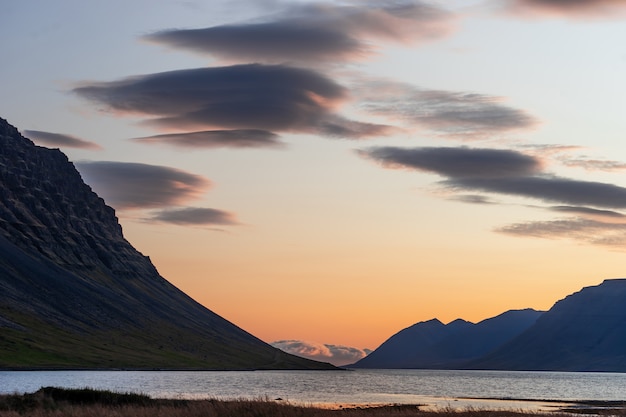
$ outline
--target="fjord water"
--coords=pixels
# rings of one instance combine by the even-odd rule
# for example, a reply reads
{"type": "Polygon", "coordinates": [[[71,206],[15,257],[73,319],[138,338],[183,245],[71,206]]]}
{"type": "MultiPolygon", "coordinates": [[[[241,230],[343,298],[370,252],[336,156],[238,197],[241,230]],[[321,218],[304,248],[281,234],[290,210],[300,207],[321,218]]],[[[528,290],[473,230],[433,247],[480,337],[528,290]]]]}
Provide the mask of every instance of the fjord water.
{"type": "Polygon", "coordinates": [[[44,386],[105,389],[120,392],[139,392],[158,398],[221,399],[281,399],[296,403],[317,404],[414,403],[444,405],[448,402],[468,398],[547,400],[624,400],[626,395],[626,373],[515,372],[499,371],[380,370],[356,370],[352,371],[163,371],[8,371],[0,372],[0,393],[18,393],[33,392],[44,386]]]}

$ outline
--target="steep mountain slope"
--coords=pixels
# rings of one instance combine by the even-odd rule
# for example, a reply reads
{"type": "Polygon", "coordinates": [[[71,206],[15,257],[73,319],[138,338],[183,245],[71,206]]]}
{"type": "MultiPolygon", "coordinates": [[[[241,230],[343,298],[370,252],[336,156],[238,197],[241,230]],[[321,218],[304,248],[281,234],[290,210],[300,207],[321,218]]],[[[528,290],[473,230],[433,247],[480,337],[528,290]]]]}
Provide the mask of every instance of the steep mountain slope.
{"type": "Polygon", "coordinates": [[[148,258],[137,251],[125,240],[114,211],[85,184],[74,167],[61,151],[36,146],[5,121],[0,118],[0,368],[93,368],[97,367],[237,369],[332,369],[332,366],[292,356],[270,346],[197,303],[160,276],[148,258]]]}
{"type": "Polygon", "coordinates": [[[486,319],[474,325],[443,340],[432,348],[426,364],[431,368],[457,368],[469,360],[484,356],[513,338],[532,326],[543,313],[532,309],[525,309],[521,310],[510,310],[492,318],[486,319]]]}
{"type": "Polygon", "coordinates": [[[584,371],[603,371],[626,372],[626,279],[606,280],[598,286],[586,287],[558,302],[547,312],[541,316],[533,326],[494,352],[478,360],[468,364],[468,368],[489,369],[584,371]]]}
{"type": "Polygon", "coordinates": [[[445,326],[439,319],[434,319],[424,322],[420,322],[402,330],[389,338],[380,346],[368,355],[349,367],[358,368],[375,368],[382,369],[405,368],[411,368],[408,364],[423,355],[427,355],[432,346],[433,346],[448,336],[472,325],[471,323],[461,320],[457,320],[445,326]]]}
{"type": "Polygon", "coordinates": [[[357,368],[410,368],[449,369],[463,366],[467,361],[483,356],[524,331],[532,325],[542,313],[531,309],[524,310],[513,310],[475,324],[458,319],[446,325],[436,319],[418,323],[401,331],[390,338],[372,353],[351,366],[357,368]]]}

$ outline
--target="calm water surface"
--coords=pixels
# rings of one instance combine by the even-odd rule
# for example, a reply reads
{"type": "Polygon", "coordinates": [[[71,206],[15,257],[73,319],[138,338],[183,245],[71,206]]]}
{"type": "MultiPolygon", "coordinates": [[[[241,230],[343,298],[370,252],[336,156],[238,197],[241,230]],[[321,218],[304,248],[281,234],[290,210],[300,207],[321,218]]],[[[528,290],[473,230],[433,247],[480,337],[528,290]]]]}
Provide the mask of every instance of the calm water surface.
{"type": "MultiPolygon", "coordinates": [[[[121,392],[137,392],[160,398],[274,399],[279,398],[295,403],[318,404],[361,404],[384,403],[429,404],[437,406],[494,406],[493,402],[478,402],[467,398],[525,399],[540,400],[626,400],[626,374],[608,373],[518,372],[498,371],[373,370],[351,371],[231,371],[227,372],[181,371],[38,371],[0,372],[0,393],[16,393],[33,392],[44,386],[105,389],[121,392]]],[[[531,408],[540,402],[519,403],[511,400],[496,402],[503,407],[531,408]]]]}

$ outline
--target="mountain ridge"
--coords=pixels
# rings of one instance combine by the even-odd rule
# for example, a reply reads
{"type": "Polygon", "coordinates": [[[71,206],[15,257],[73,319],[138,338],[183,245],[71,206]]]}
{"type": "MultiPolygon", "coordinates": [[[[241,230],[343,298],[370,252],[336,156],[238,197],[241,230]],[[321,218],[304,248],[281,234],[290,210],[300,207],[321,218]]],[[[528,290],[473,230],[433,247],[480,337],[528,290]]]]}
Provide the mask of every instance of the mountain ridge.
{"type": "Polygon", "coordinates": [[[135,250],[124,237],[114,209],[110,207],[84,183],[76,168],[60,150],[41,147],[24,137],[4,119],[0,119],[0,330],[0,368],[116,368],[239,369],[337,369],[331,365],[296,357],[276,349],[201,305],[160,276],[148,257],[135,250]]]}
{"type": "Polygon", "coordinates": [[[485,357],[467,364],[467,368],[476,369],[542,370],[563,371],[581,371],[626,372],[626,311],[623,307],[626,302],[626,278],[605,279],[598,285],[585,287],[556,302],[551,309],[538,319],[535,325],[485,357]]]}
{"type": "Polygon", "coordinates": [[[445,328],[458,320],[445,325],[436,319],[417,323],[393,335],[367,357],[348,367],[359,368],[458,369],[490,370],[626,372],[626,278],[605,279],[601,284],[585,287],[559,300],[547,311],[541,312],[530,309],[512,310],[455,331],[445,328]],[[425,328],[434,329],[434,336],[426,332],[425,328]],[[407,333],[413,332],[413,340],[407,333]]]}
{"type": "Polygon", "coordinates": [[[393,335],[366,357],[349,366],[355,368],[452,369],[461,366],[469,360],[477,358],[494,349],[523,331],[535,321],[542,313],[531,309],[511,310],[494,317],[475,323],[459,319],[454,320],[447,324],[443,324],[439,319],[433,319],[417,323],[404,329],[393,335]]]}

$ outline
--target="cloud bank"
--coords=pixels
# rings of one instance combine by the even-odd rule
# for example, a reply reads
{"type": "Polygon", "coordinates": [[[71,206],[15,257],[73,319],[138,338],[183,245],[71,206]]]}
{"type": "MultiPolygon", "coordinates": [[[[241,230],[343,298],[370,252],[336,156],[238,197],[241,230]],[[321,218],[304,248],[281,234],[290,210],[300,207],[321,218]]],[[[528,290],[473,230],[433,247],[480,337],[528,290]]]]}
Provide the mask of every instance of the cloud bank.
{"type": "Polygon", "coordinates": [[[337,366],[342,366],[351,364],[366,356],[372,351],[339,345],[325,344],[296,340],[281,340],[270,343],[271,345],[284,351],[298,356],[323,362],[328,362],[337,366]]]}
{"type": "MultiPolygon", "coordinates": [[[[144,124],[168,132],[132,139],[138,143],[167,145],[187,149],[238,148],[277,148],[283,146],[281,134],[309,134],[327,137],[356,139],[388,136],[400,131],[422,131],[438,137],[465,140],[500,139],[505,135],[535,128],[540,122],[528,112],[506,104],[502,97],[472,92],[426,89],[388,80],[369,79],[352,71],[339,73],[338,66],[373,56],[379,43],[409,44],[441,39],[455,30],[457,16],[443,8],[415,0],[381,1],[368,0],[336,3],[284,3],[280,12],[259,19],[204,28],[164,30],[143,36],[146,41],[219,58],[229,65],[144,74],[106,82],[88,82],[74,88],[72,93],[121,115],[140,115],[144,124]],[[390,124],[351,120],[339,112],[348,103],[368,115],[387,120],[390,124]],[[350,88],[333,78],[338,73],[354,81],[350,88]]],[[[362,156],[389,168],[412,170],[440,175],[439,184],[457,200],[475,204],[500,204],[493,196],[530,198],[547,206],[542,208],[567,217],[549,225],[556,235],[565,230],[575,237],[574,230],[609,230],[601,225],[621,222],[619,210],[626,209],[626,189],[612,184],[571,179],[549,173],[545,169],[546,152],[564,152],[568,147],[546,148],[540,157],[516,151],[499,149],[425,147],[415,148],[379,147],[356,151],[362,156]]],[[[159,208],[149,220],[179,224],[237,224],[233,214],[210,208],[180,207],[208,188],[208,180],[171,168],[128,164],[117,168],[133,171],[132,181],[115,188],[110,185],[130,176],[116,174],[107,161],[99,172],[97,162],[85,169],[85,175],[94,174],[94,187],[100,187],[113,203],[123,208],[159,208]]],[[[626,0],[504,0],[493,7],[521,15],[584,17],[605,15],[625,9],[626,0]]],[[[579,166],[588,169],[619,170],[625,166],[619,162],[560,158],[564,166],[579,166]]],[[[500,228],[502,233],[536,235],[533,222],[500,228]]],[[[596,241],[618,241],[613,237],[596,241]]]]}
{"type": "Polygon", "coordinates": [[[146,123],[173,130],[222,129],[252,129],[274,132],[314,133],[330,136],[340,135],[351,138],[381,133],[373,124],[348,120],[334,113],[334,108],[347,99],[347,89],[325,76],[313,70],[279,65],[244,64],[222,67],[199,68],[142,75],[111,82],[88,83],[74,89],[73,92],[86,99],[106,106],[112,110],[124,114],[137,114],[151,117],[146,123]]]}
{"type": "Polygon", "coordinates": [[[239,60],[268,63],[301,62],[308,63],[348,61],[370,56],[374,51],[372,43],[376,41],[405,43],[428,41],[441,38],[449,34],[454,28],[454,15],[436,6],[419,1],[405,1],[392,2],[364,1],[353,4],[320,3],[298,4],[286,4],[283,11],[268,18],[254,21],[196,29],[175,29],[161,31],[144,36],[144,40],[229,60],[239,60]]]}
{"type": "Polygon", "coordinates": [[[508,234],[541,237],[566,237],[588,243],[607,245],[620,245],[626,241],[626,216],[617,210],[626,210],[626,188],[614,184],[565,178],[544,172],[544,164],[539,158],[516,151],[462,147],[458,148],[424,148],[374,147],[358,151],[359,155],[377,162],[386,168],[410,170],[433,173],[445,178],[438,184],[446,189],[460,194],[454,199],[466,202],[482,204],[494,203],[491,199],[481,194],[530,198],[545,204],[559,204],[559,206],[548,206],[538,207],[567,216],[553,221],[527,222],[501,227],[496,231],[508,234]]]}
{"type": "Polygon", "coordinates": [[[490,193],[519,196],[537,199],[545,202],[618,209],[626,208],[626,188],[606,183],[570,179],[547,174],[542,171],[542,163],[538,158],[510,150],[467,148],[419,148],[376,147],[358,151],[361,155],[376,161],[389,168],[404,168],[434,173],[447,177],[442,183],[446,187],[463,191],[481,191],[490,193]]]}
{"type": "Polygon", "coordinates": [[[71,135],[35,130],[24,130],[24,134],[39,144],[56,147],[66,147],[93,150],[102,150],[103,148],[99,145],[93,142],[82,139],[71,135]]]}

